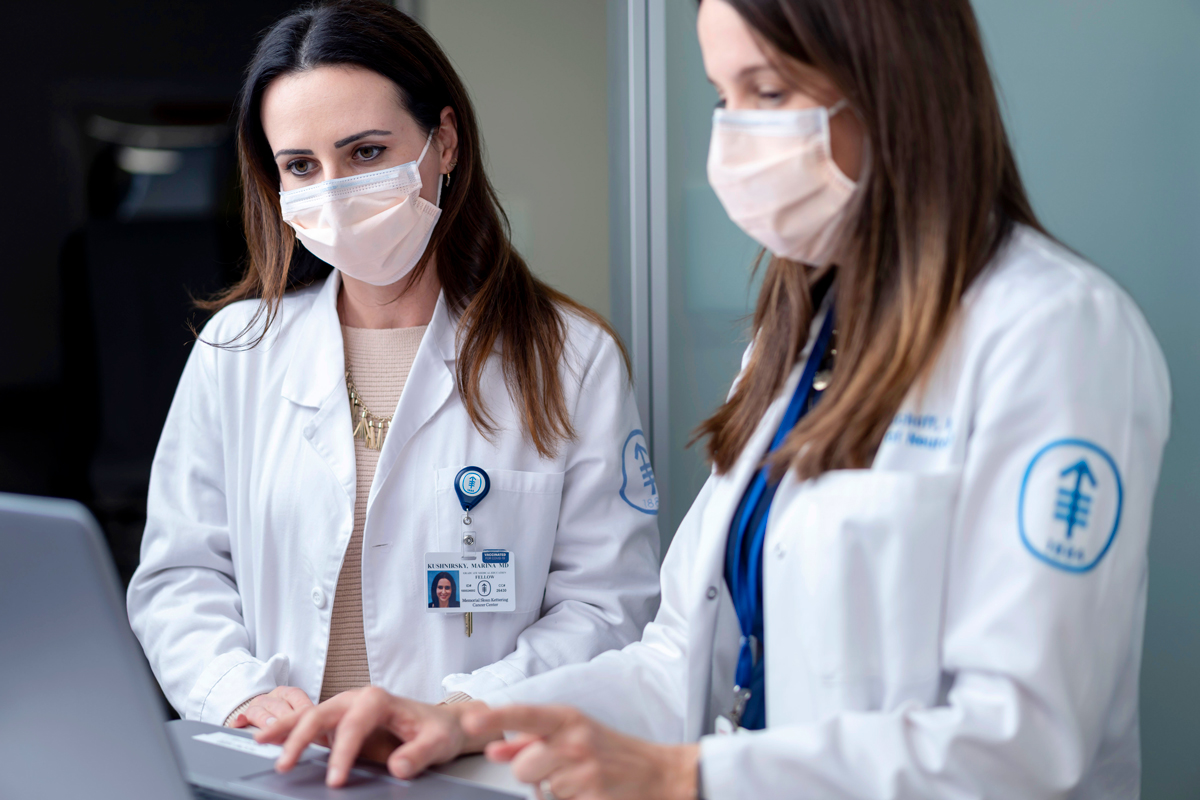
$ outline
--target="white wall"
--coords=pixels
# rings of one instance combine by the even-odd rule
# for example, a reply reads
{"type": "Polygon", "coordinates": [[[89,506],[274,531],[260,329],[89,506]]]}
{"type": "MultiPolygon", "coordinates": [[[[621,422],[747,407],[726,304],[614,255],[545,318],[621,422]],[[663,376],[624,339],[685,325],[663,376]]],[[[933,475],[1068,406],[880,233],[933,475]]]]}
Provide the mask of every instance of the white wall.
{"type": "Polygon", "coordinates": [[[419,9],[420,18],[449,56],[469,90],[480,121],[489,172],[511,221],[516,245],[540,278],[608,317],[610,311],[609,274],[606,7],[602,0],[424,0],[419,9]]]}

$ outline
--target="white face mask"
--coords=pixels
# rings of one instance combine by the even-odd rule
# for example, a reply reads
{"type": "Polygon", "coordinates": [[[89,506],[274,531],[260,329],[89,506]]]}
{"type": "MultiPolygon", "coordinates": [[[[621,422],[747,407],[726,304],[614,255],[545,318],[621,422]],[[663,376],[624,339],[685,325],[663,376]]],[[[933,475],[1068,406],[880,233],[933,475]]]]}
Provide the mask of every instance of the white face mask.
{"type": "Polygon", "coordinates": [[[311,186],[280,192],[282,216],[312,253],[349,276],[376,286],[389,285],[401,279],[415,267],[424,252],[440,214],[441,181],[438,185],[438,206],[418,196],[423,184],[418,169],[432,141],[432,132],[418,159],[396,167],[322,182],[311,186]]]}
{"type": "Polygon", "coordinates": [[[709,181],[730,217],[740,228],[777,256],[818,267],[825,266],[834,255],[845,211],[857,185],[839,170],[832,158],[829,119],[845,107],[845,99],[830,109],[820,107],[796,110],[715,110],[707,169],[709,181]]]}

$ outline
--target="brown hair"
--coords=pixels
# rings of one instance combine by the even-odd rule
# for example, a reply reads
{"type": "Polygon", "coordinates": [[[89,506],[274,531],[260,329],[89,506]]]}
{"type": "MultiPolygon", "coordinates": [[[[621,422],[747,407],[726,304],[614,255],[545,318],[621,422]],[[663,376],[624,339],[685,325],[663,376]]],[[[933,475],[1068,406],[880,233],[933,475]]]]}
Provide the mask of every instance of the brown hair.
{"type": "MultiPolygon", "coordinates": [[[[796,74],[795,61],[813,67],[837,85],[864,126],[869,162],[845,222],[836,267],[837,356],[831,383],[818,407],[802,419],[770,461],[776,478],[791,467],[802,480],[831,470],[868,467],[908,391],[927,375],[950,331],[966,292],[1019,223],[1042,230],[1028,201],[1003,124],[999,105],[970,0],[725,0],[740,14],[782,70],[796,74]]],[[[802,352],[814,314],[811,287],[823,275],[786,260],[771,258],[753,317],[754,348],[731,398],[696,429],[719,473],[730,470],[802,352]]]]}
{"type": "Polygon", "coordinates": [[[438,127],[442,108],[452,108],[458,121],[458,163],[452,183],[442,193],[442,214],[424,254],[408,280],[411,287],[420,278],[435,255],[437,273],[448,307],[460,315],[456,384],[472,422],[486,436],[497,429],[480,393],[481,374],[498,345],[508,393],[522,410],[524,427],[540,455],[552,458],[561,442],[574,438],[559,369],[566,341],[565,309],[601,326],[619,345],[628,370],[628,358],[615,332],[602,317],[536,279],[511,243],[508,222],[484,170],[478,123],[466,90],[440,47],[420,25],[390,5],[372,0],[340,0],[299,9],[267,30],[250,65],[238,103],[237,140],[239,163],[245,191],[243,215],[250,259],[243,279],[215,299],[200,304],[210,311],[249,297],[262,299],[256,315],[233,342],[238,342],[262,325],[243,347],[252,347],[261,342],[277,313],[282,295],[305,278],[296,274],[304,255],[311,264],[315,258],[297,247],[293,230],[282,220],[278,197],[279,173],[261,125],[261,99],[266,88],[276,77],[325,65],[354,65],[380,73],[396,85],[401,103],[426,134],[438,127]]]}

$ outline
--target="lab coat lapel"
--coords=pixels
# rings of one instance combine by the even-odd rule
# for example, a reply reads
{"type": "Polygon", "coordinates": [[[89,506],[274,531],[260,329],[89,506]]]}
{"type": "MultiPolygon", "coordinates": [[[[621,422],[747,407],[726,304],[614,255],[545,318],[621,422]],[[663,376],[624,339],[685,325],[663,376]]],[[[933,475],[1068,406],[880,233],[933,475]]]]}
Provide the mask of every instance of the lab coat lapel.
{"type": "Polygon", "coordinates": [[[402,452],[417,432],[442,408],[455,389],[455,374],[457,320],[449,313],[443,293],[439,298],[427,330],[420,344],[382,449],[368,500],[368,516],[380,487],[384,484],[402,452]]]}
{"type": "MultiPolygon", "coordinates": [[[[700,540],[692,585],[696,604],[689,629],[689,653],[714,653],[718,604],[707,597],[709,587],[719,587],[724,580],[726,550],[731,522],[747,486],[757,470],[799,378],[798,368],[787,382],[780,396],[769,408],[729,473],[715,485],[701,522],[700,540]]],[[[707,702],[710,695],[711,659],[691,659],[688,691],[689,703],[686,729],[692,740],[710,732],[706,717],[707,702]]]]}
{"type": "Polygon", "coordinates": [[[282,395],[291,402],[312,410],[301,432],[326,463],[337,481],[345,490],[347,501],[352,502],[355,492],[356,468],[349,403],[345,387],[345,367],[343,342],[336,304],[340,282],[339,273],[335,270],[326,281],[305,318],[283,382],[282,395]]]}
{"type": "MultiPolygon", "coordinates": [[[[703,517],[693,582],[696,601],[689,631],[689,653],[715,653],[715,633],[718,605],[707,598],[708,587],[718,587],[724,579],[726,551],[732,519],[749,483],[759,468],[798,383],[824,319],[824,314],[817,314],[810,327],[810,335],[801,359],[796,365],[749,440],[728,475],[715,485],[703,517]]],[[[687,733],[693,739],[710,732],[705,716],[710,690],[709,684],[712,672],[711,658],[690,660],[691,672],[689,676],[687,733]]]]}

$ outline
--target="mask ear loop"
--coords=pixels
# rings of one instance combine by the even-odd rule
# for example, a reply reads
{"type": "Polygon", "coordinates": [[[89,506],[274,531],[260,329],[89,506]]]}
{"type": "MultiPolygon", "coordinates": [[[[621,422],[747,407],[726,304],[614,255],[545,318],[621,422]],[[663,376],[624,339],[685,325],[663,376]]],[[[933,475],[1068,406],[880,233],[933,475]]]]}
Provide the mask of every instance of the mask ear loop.
{"type": "MultiPolygon", "coordinates": [[[[862,184],[866,177],[870,172],[873,162],[873,153],[869,136],[863,135],[863,144],[862,160],[859,178],[855,186],[862,184]]],[[[842,111],[848,109],[862,122],[862,117],[857,110],[850,106],[848,98],[844,98],[829,109],[829,117],[831,118],[842,111]]]]}
{"type": "Polygon", "coordinates": [[[437,127],[436,129],[431,130],[427,138],[427,140],[416,162],[417,167],[419,167],[423,161],[424,157],[429,149],[432,141],[433,135],[438,131],[437,127]]]}
{"type": "MultiPolygon", "coordinates": [[[[416,162],[416,166],[419,168],[423,160],[431,145],[433,136],[440,128],[436,128],[431,131],[423,148],[416,162]]],[[[437,181],[437,192],[435,205],[440,208],[440,205],[443,183],[439,174],[437,181]]]]}
{"type": "Polygon", "coordinates": [[[851,108],[848,99],[844,97],[832,106],[827,108],[826,141],[826,154],[835,172],[852,190],[857,189],[865,174],[869,163],[870,148],[868,139],[864,136],[864,144],[863,163],[860,172],[859,181],[852,180],[841,171],[833,160],[830,127],[828,123],[834,117],[844,110],[851,108]]]}

